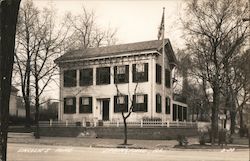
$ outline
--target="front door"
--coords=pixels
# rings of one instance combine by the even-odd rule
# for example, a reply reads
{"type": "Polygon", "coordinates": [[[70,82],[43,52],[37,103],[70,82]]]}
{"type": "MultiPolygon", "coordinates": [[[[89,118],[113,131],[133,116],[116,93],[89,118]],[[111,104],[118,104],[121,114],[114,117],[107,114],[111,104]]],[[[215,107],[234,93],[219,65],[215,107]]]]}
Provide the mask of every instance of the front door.
{"type": "Polygon", "coordinates": [[[103,120],[107,121],[105,120],[109,120],[109,100],[107,99],[108,100],[103,100],[102,102],[103,104],[102,109],[103,107],[102,111],[104,112],[102,114],[103,120]]]}

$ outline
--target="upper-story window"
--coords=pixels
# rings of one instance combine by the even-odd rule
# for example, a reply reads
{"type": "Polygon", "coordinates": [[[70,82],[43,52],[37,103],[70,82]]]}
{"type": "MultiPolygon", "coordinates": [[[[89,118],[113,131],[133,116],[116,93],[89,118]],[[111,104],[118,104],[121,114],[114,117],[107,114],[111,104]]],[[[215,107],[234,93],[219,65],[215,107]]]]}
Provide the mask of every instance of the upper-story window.
{"type": "Polygon", "coordinates": [[[162,69],[160,65],[158,64],[156,64],[156,83],[157,83],[161,84],[162,78],[162,69]]]}
{"type": "Polygon", "coordinates": [[[65,70],[63,74],[64,74],[64,87],[72,87],[76,86],[76,70],[65,70]]]}
{"type": "Polygon", "coordinates": [[[171,86],[171,71],[167,69],[165,69],[165,86],[168,88],[172,87],[171,86]]]}
{"type": "Polygon", "coordinates": [[[143,64],[133,64],[133,82],[144,82],[148,81],[148,63],[143,63],[145,64],[141,63],[143,64]]]}
{"type": "Polygon", "coordinates": [[[80,86],[85,86],[92,85],[93,83],[93,69],[91,68],[86,68],[88,69],[84,69],[80,70],[80,86]]]}
{"type": "Polygon", "coordinates": [[[67,114],[71,114],[76,113],[76,98],[74,97],[67,97],[69,98],[64,98],[64,113],[67,114]]]}
{"type": "Polygon", "coordinates": [[[121,96],[114,96],[114,112],[128,112],[128,95],[123,95],[121,96]]]}
{"type": "Polygon", "coordinates": [[[97,85],[106,84],[110,84],[110,67],[99,67],[101,68],[97,68],[96,71],[96,83],[97,85]]]}
{"type": "Polygon", "coordinates": [[[80,97],[79,100],[79,113],[92,113],[92,97],[80,97]]]}
{"type": "Polygon", "coordinates": [[[147,112],[147,94],[135,94],[137,95],[133,95],[133,112],[147,112]]]}
{"type": "Polygon", "coordinates": [[[114,83],[128,83],[129,81],[129,65],[125,65],[123,66],[115,66],[114,69],[114,83]]]}
{"type": "Polygon", "coordinates": [[[156,111],[157,113],[161,113],[162,111],[162,101],[161,96],[162,95],[158,94],[156,96],[156,111]]]}

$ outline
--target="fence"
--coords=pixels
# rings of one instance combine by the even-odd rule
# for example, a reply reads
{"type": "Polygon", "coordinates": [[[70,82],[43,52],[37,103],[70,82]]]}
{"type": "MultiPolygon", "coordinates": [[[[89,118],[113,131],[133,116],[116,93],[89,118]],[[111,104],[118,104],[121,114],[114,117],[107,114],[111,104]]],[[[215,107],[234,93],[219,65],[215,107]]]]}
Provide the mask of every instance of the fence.
{"type": "MultiPolygon", "coordinates": [[[[39,123],[40,127],[96,127],[100,126],[109,127],[122,127],[124,126],[123,122],[119,121],[96,121],[90,122],[86,121],[78,122],[71,122],[67,120],[65,121],[55,121],[51,120],[49,121],[40,121],[39,123]]],[[[197,123],[195,122],[185,122],[187,121],[182,122],[176,121],[171,122],[169,121],[162,121],[140,120],[142,121],[132,122],[127,122],[127,126],[132,127],[197,127],[197,123]]]]}

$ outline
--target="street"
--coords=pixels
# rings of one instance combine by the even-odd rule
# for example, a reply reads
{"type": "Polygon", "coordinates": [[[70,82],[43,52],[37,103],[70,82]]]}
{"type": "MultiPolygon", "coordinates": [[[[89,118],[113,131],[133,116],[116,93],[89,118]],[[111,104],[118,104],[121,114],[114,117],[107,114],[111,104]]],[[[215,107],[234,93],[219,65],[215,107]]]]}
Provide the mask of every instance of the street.
{"type": "Polygon", "coordinates": [[[201,151],[187,150],[169,150],[171,151],[163,150],[157,150],[135,149],[128,149],[106,148],[94,148],[80,147],[60,146],[42,145],[22,144],[18,144],[8,143],[8,161],[249,161],[249,150],[237,150],[230,153],[230,150],[226,151],[217,150],[211,151],[199,150],[201,151]]]}

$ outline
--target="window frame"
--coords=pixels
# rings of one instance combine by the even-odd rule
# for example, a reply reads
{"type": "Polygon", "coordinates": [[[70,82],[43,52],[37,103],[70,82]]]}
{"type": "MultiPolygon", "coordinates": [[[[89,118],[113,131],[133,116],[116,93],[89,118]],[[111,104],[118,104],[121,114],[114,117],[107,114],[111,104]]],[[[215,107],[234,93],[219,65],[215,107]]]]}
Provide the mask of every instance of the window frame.
{"type": "Polygon", "coordinates": [[[114,96],[114,113],[128,112],[128,95],[120,95],[118,96],[114,96]],[[118,102],[119,97],[123,97],[124,99],[124,103],[120,104],[118,102]]]}
{"type": "Polygon", "coordinates": [[[147,82],[148,80],[148,63],[136,63],[138,64],[134,64],[132,65],[133,69],[132,71],[133,75],[133,82],[147,82]],[[144,72],[139,72],[135,69],[137,69],[136,67],[137,65],[141,65],[143,64],[144,66],[144,72]]]}
{"type": "Polygon", "coordinates": [[[125,83],[129,83],[129,65],[122,65],[120,66],[114,66],[114,83],[116,84],[125,83]],[[125,69],[125,73],[121,74],[118,74],[117,72],[119,67],[124,67],[125,69]]]}
{"type": "Polygon", "coordinates": [[[110,67],[100,67],[96,68],[96,85],[105,85],[110,84],[110,67]],[[105,76],[106,78],[104,79],[100,77],[105,76]],[[106,79],[107,77],[107,81],[106,79]]]}
{"type": "Polygon", "coordinates": [[[148,112],[148,94],[137,94],[133,95],[133,100],[132,104],[133,102],[133,107],[132,111],[135,112],[148,112]],[[140,95],[144,96],[144,103],[137,103],[136,97],[138,97],[136,96],[140,95]]]}
{"type": "Polygon", "coordinates": [[[75,114],[76,112],[76,97],[65,97],[64,100],[64,112],[63,110],[64,114],[75,114]],[[72,99],[73,101],[73,105],[67,105],[66,102],[67,104],[67,99],[72,99]]]}
{"type": "Polygon", "coordinates": [[[64,70],[63,73],[63,86],[66,87],[76,87],[77,85],[77,70],[73,70],[75,69],[71,70],[64,70]]]}
{"type": "Polygon", "coordinates": [[[93,106],[91,105],[93,105],[92,101],[93,103],[93,98],[91,97],[85,96],[81,96],[83,97],[79,97],[79,112],[80,114],[85,113],[92,113],[93,111],[93,106]],[[88,105],[84,105],[82,101],[84,100],[82,99],[88,99],[89,103],[88,105]]]}
{"type": "Polygon", "coordinates": [[[161,113],[162,111],[162,98],[160,94],[156,94],[156,113],[161,113]],[[158,102],[159,100],[160,98],[160,102],[158,102]]]}
{"type": "Polygon", "coordinates": [[[80,79],[79,83],[80,81],[80,86],[88,86],[93,85],[93,68],[83,68],[85,69],[81,69],[80,72],[80,79]],[[87,75],[84,75],[85,72],[85,74],[88,73],[87,75]]]}

